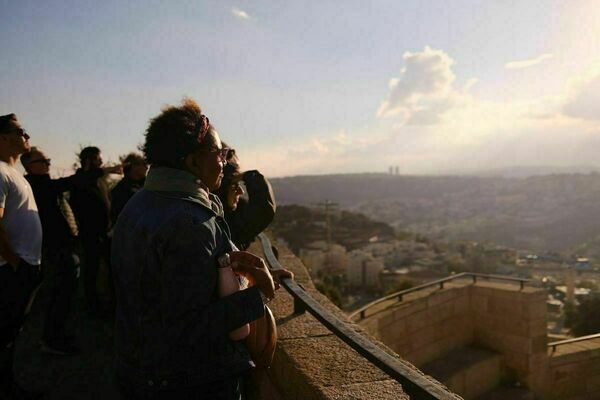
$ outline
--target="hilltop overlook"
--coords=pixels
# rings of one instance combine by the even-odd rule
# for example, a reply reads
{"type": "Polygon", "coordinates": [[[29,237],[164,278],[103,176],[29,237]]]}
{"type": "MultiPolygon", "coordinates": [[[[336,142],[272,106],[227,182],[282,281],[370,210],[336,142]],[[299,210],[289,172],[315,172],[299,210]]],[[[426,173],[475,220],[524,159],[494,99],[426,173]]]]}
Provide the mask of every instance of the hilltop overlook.
{"type": "Polygon", "coordinates": [[[343,208],[360,212],[367,216],[387,223],[398,229],[427,235],[431,238],[486,241],[517,248],[538,251],[568,251],[581,248],[586,252],[595,253],[594,246],[589,243],[600,235],[600,175],[596,173],[586,174],[564,174],[535,176],[520,178],[462,176],[411,176],[380,174],[350,174],[315,176],[303,176],[273,179],[272,183],[280,204],[313,204],[326,199],[338,203],[343,208]]]}

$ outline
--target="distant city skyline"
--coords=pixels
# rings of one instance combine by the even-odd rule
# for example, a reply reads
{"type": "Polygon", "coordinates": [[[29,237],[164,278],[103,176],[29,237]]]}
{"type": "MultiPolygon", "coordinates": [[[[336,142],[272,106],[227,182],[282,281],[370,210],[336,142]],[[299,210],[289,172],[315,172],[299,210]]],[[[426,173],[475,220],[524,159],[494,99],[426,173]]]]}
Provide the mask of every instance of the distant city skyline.
{"type": "Polygon", "coordinates": [[[227,143],[238,150],[244,169],[259,169],[270,177],[327,173],[386,172],[391,165],[404,174],[439,174],[522,166],[600,166],[597,155],[600,150],[600,3],[593,0],[518,2],[486,1],[315,1],[301,2],[249,1],[104,1],[61,1],[45,2],[0,0],[0,42],[5,53],[0,60],[0,114],[15,112],[32,137],[31,144],[42,147],[54,162],[54,172],[70,170],[80,146],[98,145],[106,161],[115,162],[143,142],[144,129],[164,104],[177,104],[185,95],[197,100],[227,143]]]}

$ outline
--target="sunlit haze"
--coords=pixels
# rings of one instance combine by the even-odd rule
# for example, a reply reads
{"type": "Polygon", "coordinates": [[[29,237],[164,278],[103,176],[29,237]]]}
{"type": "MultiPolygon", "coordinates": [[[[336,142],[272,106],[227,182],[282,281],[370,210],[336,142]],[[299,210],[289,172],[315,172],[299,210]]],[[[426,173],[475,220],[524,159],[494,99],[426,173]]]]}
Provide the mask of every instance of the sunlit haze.
{"type": "Polygon", "coordinates": [[[473,172],[516,166],[600,166],[600,1],[494,1],[235,1],[1,1],[0,115],[15,112],[32,138],[30,143],[42,147],[54,163],[54,173],[70,170],[80,145],[98,145],[109,163],[140,145],[149,120],[166,104],[177,104],[185,95],[196,99],[226,142],[237,149],[244,169],[259,169],[269,176],[359,172],[384,172],[393,164],[404,174],[439,174],[473,172]]]}

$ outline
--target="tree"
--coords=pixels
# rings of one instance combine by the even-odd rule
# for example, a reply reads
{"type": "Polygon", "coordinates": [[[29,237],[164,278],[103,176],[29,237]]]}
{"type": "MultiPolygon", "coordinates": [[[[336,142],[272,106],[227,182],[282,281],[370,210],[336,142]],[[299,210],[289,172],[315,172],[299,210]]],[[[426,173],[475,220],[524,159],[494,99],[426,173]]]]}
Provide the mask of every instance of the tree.
{"type": "Polygon", "coordinates": [[[583,336],[591,334],[600,333],[600,295],[589,295],[580,302],[579,307],[565,306],[565,325],[571,329],[571,333],[575,336],[583,336]]]}

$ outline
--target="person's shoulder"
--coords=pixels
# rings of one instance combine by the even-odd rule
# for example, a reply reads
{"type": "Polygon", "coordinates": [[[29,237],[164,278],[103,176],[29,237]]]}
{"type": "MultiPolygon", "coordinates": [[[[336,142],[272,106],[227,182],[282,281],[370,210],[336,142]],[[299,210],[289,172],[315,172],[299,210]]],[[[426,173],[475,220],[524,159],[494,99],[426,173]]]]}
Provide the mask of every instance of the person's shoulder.
{"type": "Polygon", "coordinates": [[[14,169],[14,168],[10,166],[10,165],[3,161],[0,161],[0,173],[5,174],[11,174],[14,169]]]}
{"type": "Polygon", "coordinates": [[[4,162],[0,160],[0,179],[4,181],[18,181],[22,182],[26,180],[22,173],[15,168],[4,162]]]}

